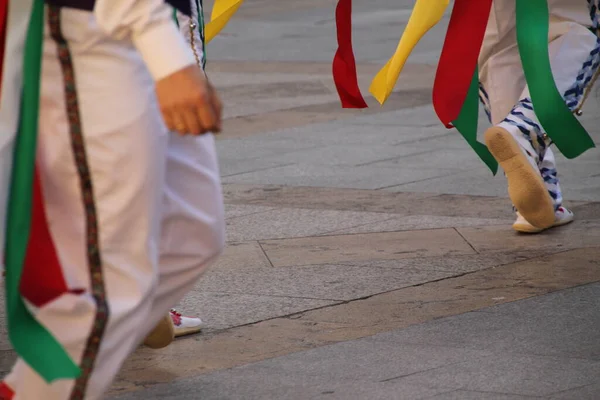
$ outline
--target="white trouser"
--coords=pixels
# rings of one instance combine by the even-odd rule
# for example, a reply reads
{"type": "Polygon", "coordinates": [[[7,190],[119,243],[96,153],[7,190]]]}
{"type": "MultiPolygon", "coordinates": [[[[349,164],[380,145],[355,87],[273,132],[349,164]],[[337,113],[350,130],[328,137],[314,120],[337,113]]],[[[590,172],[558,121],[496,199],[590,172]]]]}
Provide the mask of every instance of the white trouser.
{"type": "MultiPolygon", "coordinates": [[[[486,32],[479,61],[481,89],[481,97],[492,124],[501,126],[511,132],[529,156],[532,165],[540,171],[556,207],[560,207],[562,199],[555,163],[554,155],[543,130],[532,108],[530,95],[525,80],[516,39],[515,0],[494,0],[492,11],[486,32]]],[[[568,105],[573,111],[583,102],[583,92],[590,83],[600,64],[600,47],[598,39],[587,27],[592,26],[597,16],[591,15],[589,4],[597,0],[549,0],[550,14],[549,48],[552,70],[558,90],[563,94],[568,105]]]]}
{"type": "MultiPolygon", "coordinates": [[[[62,32],[68,44],[74,69],[82,129],[94,194],[105,295],[110,314],[104,335],[92,338],[97,306],[93,298],[86,239],[86,218],[90,219],[89,208],[84,208],[79,172],[74,161],[70,132],[76,121],[69,121],[63,75],[55,42],[47,29],[44,46],[38,158],[50,231],[55,243],[63,274],[70,289],[84,289],[83,293],[76,292],[64,294],[39,308],[36,316],[57,338],[76,362],[81,363],[88,341],[101,340],[98,353],[88,355],[93,358],[93,367],[82,398],[93,400],[102,398],[124,361],[155,325],[191,288],[224,246],[224,217],[216,153],[212,134],[198,138],[177,136],[168,132],[161,118],[154,93],[154,86],[141,58],[130,42],[110,39],[98,32],[90,12],[62,9],[62,32]]],[[[20,359],[5,382],[15,391],[17,400],[69,400],[75,386],[74,381],[60,381],[48,385],[20,359]]]]}

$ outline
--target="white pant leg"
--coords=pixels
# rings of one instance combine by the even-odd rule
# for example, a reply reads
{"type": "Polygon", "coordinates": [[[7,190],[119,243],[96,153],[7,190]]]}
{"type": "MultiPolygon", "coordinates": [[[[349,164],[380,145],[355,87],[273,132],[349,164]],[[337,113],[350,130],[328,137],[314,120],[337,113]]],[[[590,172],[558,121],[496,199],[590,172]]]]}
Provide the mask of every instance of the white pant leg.
{"type": "MultiPolygon", "coordinates": [[[[84,294],[65,294],[38,309],[37,317],[65,347],[76,362],[81,362],[86,346],[98,340],[100,344],[96,354],[89,354],[93,362],[84,396],[86,400],[99,400],[111,383],[126,358],[138,345],[137,335],[150,312],[158,278],[159,218],[164,176],[167,141],[167,132],[160,115],[153,92],[153,83],[139,55],[129,42],[109,40],[96,29],[95,21],[90,13],[72,10],[62,10],[63,32],[68,42],[75,71],[83,133],[94,193],[105,296],[111,313],[102,337],[93,337],[97,306],[92,297],[85,228],[86,214],[83,203],[78,171],[75,165],[65,104],[64,83],[55,42],[46,35],[44,54],[38,159],[50,229],[66,281],[70,289],[84,289],[84,294]]],[[[20,359],[7,381],[15,391],[17,400],[69,400],[74,386],[74,381],[61,381],[48,385],[20,359]]]]}
{"type": "Polygon", "coordinates": [[[495,0],[493,3],[479,58],[479,76],[483,102],[493,125],[502,121],[518,101],[526,85],[516,41],[515,18],[515,0],[509,1],[495,0]]]}
{"type": "Polygon", "coordinates": [[[159,268],[159,282],[150,317],[144,327],[143,332],[150,330],[170,308],[174,307],[194,285],[224,248],[225,238],[224,208],[214,138],[211,134],[199,137],[181,136],[174,134],[169,137],[165,190],[163,197],[159,268]]]}
{"type": "MultiPolygon", "coordinates": [[[[557,209],[562,205],[562,195],[558,181],[554,156],[549,147],[549,143],[532,107],[529,91],[524,82],[524,77],[516,41],[515,12],[515,2],[496,1],[484,43],[480,60],[482,91],[488,97],[483,100],[490,109],[492,123],[499,125],[511,132],[527,154],[530,161],[540,172],[557,209]]],[[[583,93],[597,71],[600,64],[600,45],[597,37],[588,30],[587,25],[593,24],[586,1],[575,2],[563,0],[550,1],[551,18],[550,22],[549,49],[552,71],[559,91],[564,95],[567,105],[572,109],[578,108],[583,98],[583,93]]]]}
{"type": "MultiPolygon", "coordinates": [[[[494,0],[479,59],[480,79],[483,88],[488,96],[487,102],[490,108],[492,124],[499,124],[507,115],[521,98],[526,85],[516,40],[516,11],[515,0],[494,0]]],[[[582,43],[570,43],[575,46],[572,51],[578,54],[573,62],[563,62],[568,59],[563,56],[564,49],[559,53],[550,48],[553,72],[559,89],[563,94],[573,83],[578,71],[582,69],[582,64],[593,48],[593,34],[586,29],[593,24],[587,0],[549,0],[551,19],[549,43],[555,40],[570,31],[576,41],[581,38],[582,43]],[[566,66],[566,70],[561,67],[566,66]]]]}
{"type": "MultiPolygon", "coordinates": [[[[159,270],[159,283],[151,315],[142,331],[150,330],[169,309],[176,305],[193,286],[222,250],[225,242],[225,229],[223,203],[215,144],[213,135],[205,135],[198,137],[184,137],[174,134],[169,139],[165,190],[163,200],[159,270]]],[[[199,67],[203,67],[205,58],[203,46],[202,23],[200,4],[197,0],[191,0],[192,18],[177,12],[178,22],[182,33],[194,51],[199,67]]]]}

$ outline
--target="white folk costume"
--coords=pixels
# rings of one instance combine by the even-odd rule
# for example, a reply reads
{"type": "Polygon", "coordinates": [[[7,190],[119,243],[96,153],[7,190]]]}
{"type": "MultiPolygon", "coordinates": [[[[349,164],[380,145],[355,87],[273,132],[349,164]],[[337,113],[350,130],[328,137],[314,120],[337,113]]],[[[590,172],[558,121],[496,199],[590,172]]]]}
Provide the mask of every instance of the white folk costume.
{"type": "MultiPolygon", "coordinates": [[[[440,119],[447,128],[457,128],[485,164],[495,173],[500,163],[508,179],[508,191],[517,213],[517,220],[513,226],[517,231],[534,233],[573,221],[573,213],[562,206],[562,197],[551,144],[555,145],[567,158],[575,158],[595,145],[574,114],[579,115],[582,105],[598,75],[600,63],[599,17],[598,0],[454,0],[453,9],[433,88],[433,104],[440,119]],[[493,125],[485,134],[486,146],[477,140],[477,97],[480,97],[493,125]]],[[[424,34],[441,20],[451,0],[416,0],[413,12],[395,53],[373,80],[370,91],[382,105],[390,95],[411,52],[424,34]]],[[[336,17],[339,48],[334,60],[334,77],[343,106],[349,108],[367,108],[358,87],[351,37],[351,0],[339,0],[336,17]]]]}
{"type": "MultiPolygon", "coordinates": [[[[173,21],[173,8],[162,0],[98,0],[94,1],[56,0],[44,7],[45,22],[36,163],[45,217],[49,240],[44,241],[44,263],[37,263],[31,237],[19,287],[40,324],[49,331],[79,368],[69,380],[43,367],[44,349],[31,341],[32,353],[14,345],[21,357],[0,388],[0,397],[22,400],[101,399],[123,363],[162,317],[185,295],[224,247],[224,215],[218,168],[213,135],[181,136],[169,133],[160,114],[154,92],[154,82],[196,62],[196,55],[202,57],[202,45],[197,46],[195,55],[173,21]],[[25,279],[53,274],[53,279],[25,279]]],[[[0,151],[10,154],[18,127],[20,68],[5,65],[0,123],[0,151]]],[[[9,6],[9,31],[5,60],[20,59],[30,11],[40,6],[37,0],[11,0],[9,6]]],[[[190,1],[168,1],[187,15],[191,14],[190,1]]],[[[15,344],[19,326],[11,324],[11,308],[9,304],[9,331],[17,331],[10,339],[15,344]]],[[[35,237],[37,219],[34,199],[32,233],[35,237]]],[[[11,265],[7,259],[7,282],[11,277],[11,265]]]]}
{"type": "MultiPolygon", "coordinates": [[[[554,154],[551,146],[552,142],[536,115],[521,62],[517,40],[514,0],[494,0],[479,60],[481,85],[480,92],[482,101],[495,128],[488,131],[486,138],[489,149],[504,168],[508,179],[511,196],[519,213],[514,228],[519,231],[535,233],[551,226],[561,225],[573,220],[573,214],[562,205],[563,197],[559,183],[554,154]],[[523,209],[527,210],[529,217],[523,215],[523,209]]],[[[548,39],[551,66],[555,83],[570,110],[574,112],[580,108],[597,75],[600,64],[600,40],[598,36],[598,9],[594,1],[552,0],[548,2],[550,18],[548,39]]]]}

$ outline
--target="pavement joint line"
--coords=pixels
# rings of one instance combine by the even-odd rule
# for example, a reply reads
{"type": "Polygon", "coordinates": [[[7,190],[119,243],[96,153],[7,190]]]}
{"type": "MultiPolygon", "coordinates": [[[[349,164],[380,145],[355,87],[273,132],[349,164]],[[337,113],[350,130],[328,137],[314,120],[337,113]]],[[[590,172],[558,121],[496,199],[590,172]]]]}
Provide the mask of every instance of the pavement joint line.
{"type": "Polygon", "coordinates": [[[262,253],[266,259],[269,263],[269,264],[273,269],[276,268],[273,263],[269,257],[267,253],[264,249],[262,244],[257,240],[256,242],[258,245],[262,253]]]}
{"type": "Polygon", "coordinates": [[[294,163],[290,163],[292,164],[286,164],[261,168],[253,170],[245,171],[237,173],[226,175],[222,175],[222,178],[227,178],[257,172],[264,171],[272,169],[286,167],[294,165],[294,163]]]}
{"type": "MultiPolygon", "coordinates": [[[[460,230],[455,227],[451,228],[469,245],[476,254],[481,254],[473,245],[460,231],[460,230]]],[[[489,224],[486,224],[486,226],[489,226],[489,224]]]]}
{"type": "MultiPolygon", "coordinates": [[[[351,229],[359,228],[373,224],[377,224],[381,223],[395,220],[399,219],[403,217],[411,217],[412,215],[407,216],[395,217],[380,221],[370,222],[348,228],[343,228],[338,230],[326,232],[326,235],[321,236],[330,236],[330,234],[335,234],[332,236],[337,236],[336,233],[345,231],[351,229]]],[[[388,233],[401,232],[414,231],[434,229],[447,229],[452,228],[456,229],[459,227],[433,228],[420,228],[408,227],[406,228],[401,228],[397,230],[390,230],[373,232],[369,232],[353,233],[355,234],[378,233],[388,233]]],[[[481,225],[469,225],[464,227],[476,227],[499,226],[505,226],[509,225],[508,220],[504,220],[496,218],[488,219],[486,223],[481,225]],[[490,220],[497,220],[497,223],[489,223],[490,220]]],[[[461,218],[459,217],[453,217],[456,218],[461,218]]]]}
{"type": "MultiPolygon", "coordinates": [[[[473,171],[473,169],[469,169],[465,170],[454,170],[453,172],[446,174],[422,179],[393,185],[386,186],[375,189],[376,190],[383,190],[390,189],[407,185],[417,183],[448,177],[450,176],[463,175],[473,171]]],[[[501,197],[494,197],[497,198],[503,198],[501,197]]],[[[387,168],[393,168],[392,166],[387,168]]],[[[482,197],[487,197],[486,195],[482,197]]]]}
{"type": "Polygon", "coordinates": [[[558,392],[552,393],[552,396],[560,395],[560,394],[569,392],[570,391],[578,390],[579,389],[583,389],[587,387],[593,386],[597,384],[597,381],[596,383],[592,383],[584,385],[566,389],[558,392]]]}
{"type": "MultiPolygon", "coordinates": [[[[264,244],[264,242],[277,241],[283,241],[299,239],[306,239],[317,238],[332,237],[343,236],[345,237],[363,235],[377,235],[391,233],[417,232],[428,231],[451,230],[458,229],[454,227],[441,227],[435,228],[421,228],[380,232],[370,232],[348,233],[333,234],[332,232],[313,235],[288,237],[283,237],[264,239],[258,239],[259,244],[264,244]]],[[[412,253],[412,251],[404,251],[393,254],[403,254],[412,253]]],[[[385,259],[378,259],[375,258],[371,260],[373,261],[387,260],[385,259]]],[[[478,227],[486,226],[490,226],[489,224],[485,224],[478,227]]],[[[495,226],[502,226],[505,224],[492,225],[495,226]]],[[[373,223],[384,222],[382,221],[377,221],[373,223]]],[[[593,246],[585,246],[588,247],[595,247],[593,246]]],[[[420,258],[418,257],[410,257],[413,258],[420,258]]],[[[462,235],[459,236],[464,239],[462,235]]],[[[322,265],[321,263],[316,265],[322,265]]]]}
{"type": "Polygon", "coordinates": [[[397,380],[411,376],[423,373],[425,373],[448,367],[450,367],[465,363],[464,361],[460,361],[438,366],[423,370],[419,371],[415,371],[410,373],[405,374],[394,377],[381,380],[377,381],[380,383],[385,383],[397,380]]]}
{"type": "Polygon", "coordinates": [[[344,302],[348,300],[343,299],[339,299],[321,298],[300,296],[288,295],[282,295],[263,293],[248,292],[230,291],[223,291],[205,290],[201,293],[224,294],[231,294],[242,295],[259,296],[281,298],[299,299],[312,300],[324,301],[337,302],[344,302]]]}

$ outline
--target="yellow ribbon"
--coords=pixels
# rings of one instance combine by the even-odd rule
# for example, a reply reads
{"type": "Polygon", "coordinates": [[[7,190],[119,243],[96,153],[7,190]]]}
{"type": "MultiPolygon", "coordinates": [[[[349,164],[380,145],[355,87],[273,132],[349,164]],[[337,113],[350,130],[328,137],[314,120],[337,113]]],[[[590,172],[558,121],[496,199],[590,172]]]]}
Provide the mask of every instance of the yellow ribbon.
{"type": "Polygon", "coordinates": [[[449,0],[417,0],[406,28],[401,38],[395,53],[385,66],[382,68],[373,80],[370,87],[371,94],[382,104],[388,99],[409,56],[417,44],[426,33],[441,20],[447,7],[449,4],[449,0]]]}
{"type": "Polygon", "coordinates": [[[241,5],[244,0],[215,0],[211,15],[211,21],[205,25],[205,42],[207,43],[211,41],[225,26],[241,5]]]}

